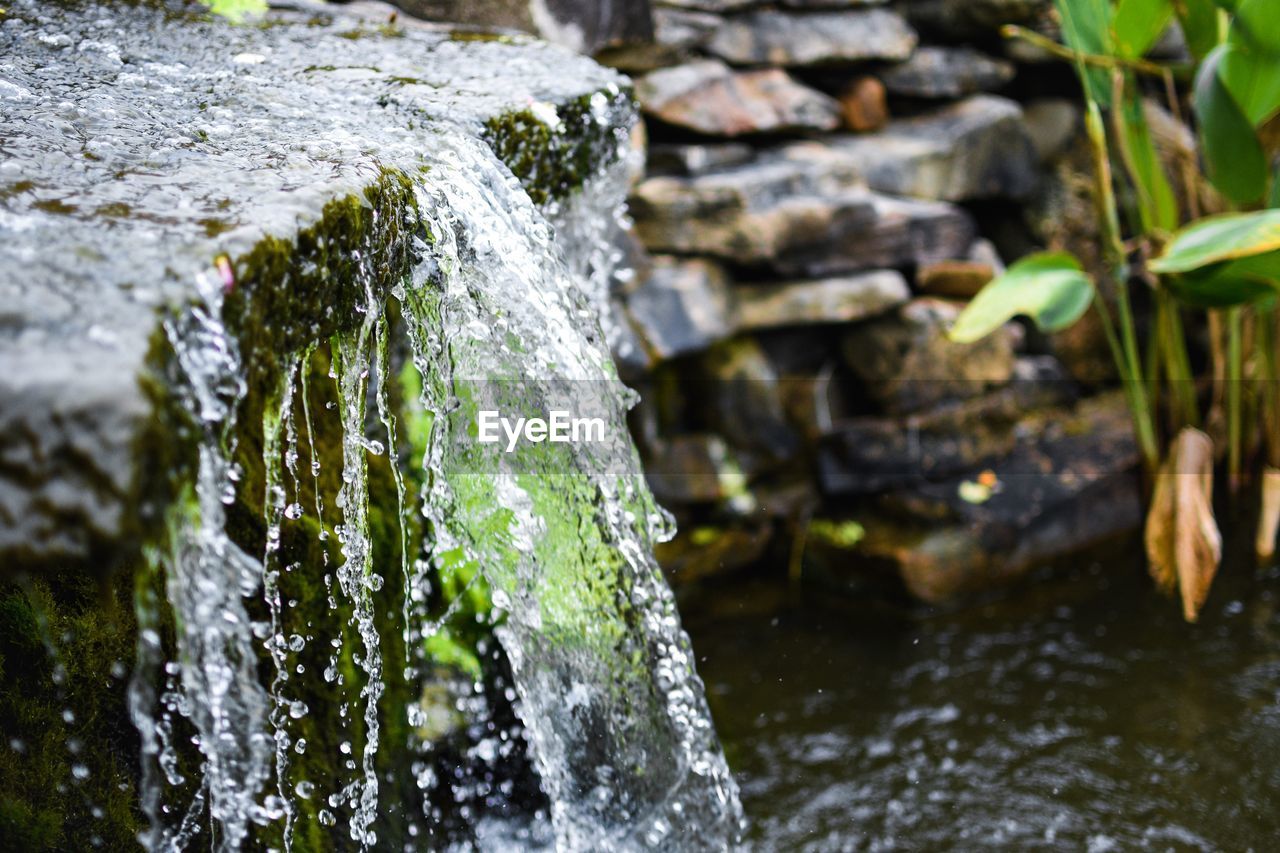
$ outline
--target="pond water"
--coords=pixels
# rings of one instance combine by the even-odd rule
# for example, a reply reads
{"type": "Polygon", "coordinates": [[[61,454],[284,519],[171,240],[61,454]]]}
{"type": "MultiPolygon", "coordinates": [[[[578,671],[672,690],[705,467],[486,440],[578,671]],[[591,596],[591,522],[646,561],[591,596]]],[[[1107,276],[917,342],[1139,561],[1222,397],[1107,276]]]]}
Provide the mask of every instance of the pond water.
{"type": "Polygon", "coordinates": [[[993,845],[1006,848],[1273,850],[1280,833],[1280,567],[1258,572],[1244,564],[1224,566],[1198,626],[1181,623],[1178,605],[1153,591],[1135,554],[1042,577],[1003,600],[948,612],[847,600],[755,580],[701,591],[682,607],[722,739],[741,788],[751,847],[762,850],[947,849],[993,845]]]}

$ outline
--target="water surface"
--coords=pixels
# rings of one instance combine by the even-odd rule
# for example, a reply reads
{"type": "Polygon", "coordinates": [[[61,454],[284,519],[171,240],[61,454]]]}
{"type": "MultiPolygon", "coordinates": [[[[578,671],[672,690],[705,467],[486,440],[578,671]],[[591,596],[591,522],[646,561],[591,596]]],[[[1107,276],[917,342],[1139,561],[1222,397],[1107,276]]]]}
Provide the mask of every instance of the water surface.
{"type": "Polygon", "coordinates": [[[817,850],[999,848],[1275,850],[1280,839],[1280,568],[1257,572],[1244,565],[1225,566],[1198,625],[1183,625],[1177,604],[1154,593],[1135,556],[1125,555],[1106,566],[1088,565],[1040,579],[1004,600],[947,612],[836,598],[813,590],[800,597],[783,586],[756,580],[703,591],[683,607],[721,738],[742,790],[753,849],[817,850]]]}

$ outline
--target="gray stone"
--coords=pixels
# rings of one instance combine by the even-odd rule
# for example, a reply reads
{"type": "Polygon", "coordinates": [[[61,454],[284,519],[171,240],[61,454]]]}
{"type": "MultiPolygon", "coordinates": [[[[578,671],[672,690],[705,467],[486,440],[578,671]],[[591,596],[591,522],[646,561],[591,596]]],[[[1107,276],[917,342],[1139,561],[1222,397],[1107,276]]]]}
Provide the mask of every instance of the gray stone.
{"type": "Polygon", "coordinates": [[[818,453],[819,476],[824,492],[830,495],[862,495],[948,477],[998,460],[1013,450],[1021,432],[1029,430],[1029,413],[1068,402],[1072,390],[1058,365],[1028,358],[1019,360],[1019,366],[1010,385],[974,398],[947,403],[920,414],[903,417],[863,416],[838,420],[823,434],[818,453]]]}
{"type": "Polygon", "coordinates": [[[668,359],[705,349],[730,334],[731,303],[727,276],[719,265],[704,259],[683,260],[661,256],[653,258],[652,271],[627,298],[627,309],[641,337],[655,356],[668,359]]]}
{"type": "Polygon", "coordinates": [[[1065,151],[1073,139],[1082,130],[1082,113],[1077,104],[1065,98],[1042,98],[1029,102],[1024,108],[1024,122],[1030,139],[1041,162],[1048,163],[1055,159],[1065,151]]]}
{"type": "Polygon", "coordinates": [[[700,357],[700,374],[696,394],[699,410],[717,433],[724,436],[739,454],[745,469],[754,474],[767,468],[773,463],[792,457],[800,449],[798,436],[788,423],[781,394],[780,378],[759,343],[751,337],[740,337],[718,344],[700,357]]]}
{"type": "Polygon", "coordinates": [[[669,124],[709,135],[729,137],[751,134],[833,129],[840,125],[840,106],[834,99],[797,82],[780,69],[735,72],[719,61],[706,60],[652,72],[636,82],[636,93],[646,114],[669,124]]]}
{"type": "Polygon", "coordinates": [[[653,40],[645,42],[630,43],[603,48],[594,52],[597,60],[630,73],[640,74],[689,60],[695,51],[705,43],[722,23],[721,17],[711,13],[659,6],[653,9],[653,40]]]}
{"type": "Polygon", "coordinates": [[[803,159],[774,159],[691,179],[655,178],[639,184],[632,197],[632,210],[639,238],[654,251],[715,256],[745,267],[764,267],[784,276],[820,277],[864,269],[911,266],[965,253],[976,234],[973,220],[962,209],[943,203],[893,198],[862,189],[851,174],[855,164],[851,158],[803,159]]]}
{"type": "MultiPolygon", "coordinates": [[[[200,282],[226,289],[251,313],[254,299],[280,298],[291,309],[272,315],[272,341],[300,347],[351,322],[347,307],[363,297],[363,280],[383,294],[393,283],[410,239],[399,231],[404,202],[379,181],[382,174],[418,174],[435,139],[421,116],[441,112],[473,127],[544,104],[547,111],[599,94],[600,116],[536,138],[535,147],[518,148],[506,129],[485,137],[509,156],[547,157],[560,145],[599,137],[602,151],[616,151],[618,125],[630,114],[619,76],[551,45],[452,41],[447,31],[402,21],[393,36],[336,8],[323,21],[308,14],[277,13],[268,27],[244,27],[168,14],[155,5],[49,4],[11,1],[0,30],[4,95],[0,97],[0,135],[5,141],[0,173],[0,445],[0,574],[55,566],[105,569],[136,558],[137,542],[158,523],[173,460],[188,449],[173,423],[164,369],[172,357],[161,320],[200,301],[200,282]],[[301,230],[321,223],[329,202],[367,200],[380,215],[348,223],[322,248],[301,230]],[[255,248],[281,259],[246,282],[236,277],[255,248]],[[379,238],[388,241],[377,256],[353,261],[352,252],[379,238]]],[[[272,342],[254,339],[241,347],[246,366],[256,364],[254,347],[272,342]]]]}
{"type": "Polygon", "coordinates": [[[395,4],[409,14],[429,21],[476,25],[485,28],[502,27],[528,32],[581,53],[590,53],[607,46],[621,43],[650,41],[654,35],[648,0],[395,0],[395,4]]]}
{"type": "Polygon", "coordinates": [[[901,60],[910,56],[917,43],[916,34],[902,17],[886,9],[873,8],[864,10],[807,13],[766,10],[745,13],[728,19],[707,44],[707,50],[732,63],[742,65],[774,65],[795,67],[846,64],[872,60],[901,60]]]}
{"type": "Polygon", "coordinates": [[[1016,73],[1012,63],[990,57],[974,49],[965,47],[956,48],[928,46],[919,49],[907,60],[882,72],[880,77],[889,92],[895,95],[924,98],[957,98],[983,91],[998,90],[1011,81],[1016,73]]]}
{"type": "Polygon", "coordinates": [[[649,147],[647,169],[650,176],[671,175],[688,177],[701,175],[718,169],[745,164],[754,159],[755,151],[748,143],[683,144],[661,143],[649,147]]]}
{"type": "Polygon", "coordinates": [[[766,0],[655,0],[656,5],[682,9],[696,10],[720,14],[739,11],[762,5],[766,0]]]}
{"type": "Polygon", "coordinates": [[[1024,199],[1035,189],[1038,180],[1037,157],[1025,127],[1019,105],[1007,99],[988,95],[979,95],[923,116],[895,121],[878,133],[842,137],[831,146],[858,165],[869,186],[877,191],[924,198],[954,201],[994,198],[1024,199]]]}
{"type": "Polygon", "coordinates": [[[955,344],[946,335],[960,312],[961,304],[930,297],[921,297],[912,301],[893,314],[860,325],[847,334],[843,347],[846,366],[861,382],[867,394],[887,413],[904,414],[921,411],[941,403],[975,397],[989,389],[1009,382],[1014,374],[1014,339],[1012,331],[996,333],[972,344],[955,344]]]}
{"type": "Polygon", "coordinates": [[[779,328],[789,326],[852,322],[881,314],[906,302],[910,297],[910,290],[901,274],[891,269],[823,279],[759,285],[742,285],[734,288],[736,306],[735,327],[741,331],[779,328]]]}

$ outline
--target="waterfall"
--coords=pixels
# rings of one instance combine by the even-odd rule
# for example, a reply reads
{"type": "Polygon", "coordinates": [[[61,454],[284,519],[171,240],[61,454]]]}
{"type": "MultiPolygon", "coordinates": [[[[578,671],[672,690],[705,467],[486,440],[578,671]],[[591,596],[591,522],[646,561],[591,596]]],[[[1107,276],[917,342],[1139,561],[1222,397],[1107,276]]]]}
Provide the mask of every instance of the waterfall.
{"type": "MultiPolygon", "coordinates": [[[[735,786],[721,752],[672,596],[652,556],[652,542],[671,535],[671,522],[649,494],[624,418],[635,397],[617,378],[608,348],[607,295],[616,270],[627,164],[620,156],[567,202],[536,205],[492,149],[473,130],[441,121],[431,128],[416,182],[412,272],[381,302],[368,280],[351,283],[365,296],[350,330],[289,360],[264,406],[259,491],[265,549],[255,558],[234,543],[227,510],[248,482],[237,461],[237,400],[247,392],[236,344],[219,324],[221,282],[205,283],[205,303],[167,326],[186,390],[183,404],[199,427],[195,490],[171,515],[170,547],[156,555],[173,614],[174,659],[163,663],[156,605],[140,595],[139,669],[130,701],[143,738],[150,849],[182,849],[200,823],[210,823],[217,848],[233,851],[258,832],[286,850],[334,828],[364,850],[379,847],[379,825],[393,813],[406,848],[433,830],[436,813],[407,815],[390,767],[402,749],[416,752],[414,780],[425,801],[441,781],[429,768],[431,710],[416,699],[434,694],[431,644],[448,630],[460,593],[443,596],[438,579],[449,576],[485,586],[493,610],[483,614],[510,665],[514,703],[560,849],[722,849],[734,841],[742,820],[735,786]],[[558,409],[603,421],[601,441],[532,444],[514,452],[475,439],[481,409],[534,417],[558,409]],[[394,531],[371,513],[371,479],[386,465],[394,486],[394,531]],[[188,727],[200,753],[198,783],[179,772],[174,733],[188,727]],[[314,750],[337,748],[338,779],[312,776],[314,750]],[[392,392],[403,375],[417,396],[399,403],[413,422],[399,423],[392,392]],[[341,453],[331,462],[317,450],[325,433],[341,434],[341,453]],[[309,716],[337,714],[311,741],[301,734],[309,716]],[[313,356],[327,358],[329,389],[317,389],[313,356]],[[323,590],[325,619],[297,589],[323,590]],[[388,702],[392,690],[413,701],[388,702]]],[[[455,699],[454,711],[474,714],[475,697],[455,699]]],[[[498,732],[498,745],[509,749],[517,733],[498,732]]]]}

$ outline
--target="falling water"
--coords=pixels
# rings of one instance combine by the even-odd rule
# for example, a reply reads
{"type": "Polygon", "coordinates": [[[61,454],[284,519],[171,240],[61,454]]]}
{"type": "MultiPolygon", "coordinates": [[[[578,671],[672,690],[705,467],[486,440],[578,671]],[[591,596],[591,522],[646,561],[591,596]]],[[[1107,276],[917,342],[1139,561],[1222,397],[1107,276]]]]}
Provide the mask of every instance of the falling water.
{"type": "MultiPolygon", "coordinates": [[[[488,619],[510,666],[522,731],[498,731],[474,750],[484,756],[527,740],[559,849],[721,849],[737,835],[741,821],[736,790],[719,748],[672,597],[652,556],[652,543],[671,535],[670,520],[649,494],[624,421],[635,396],[619,382],[609,355],[608,293],[617,276],[627,169],[621,130],[618,157],[570,201],[539,206],[474,130],[440,122],[431,129],[417,186],[413,272],[380,303],[368,271],[350,285],[364,293],[354,325],[326,347],[331,399],[319,409],[310,351],[288,360],[263,414],[261,508],[265,545],[260,560],[241,550],[229,531],[228,508],[241,496],[243,472],[236,463],[237,407],[247,391],[239,351],[219,320],[226,282],[203,283],[204,303],[167,326],[183,377],[184,405],[198,425],[198,465],[193,493],[171,512],[170,548],[157,556],[175,620],[173,660],[164,664],[159,624],[144,611],[132,710],[143,736],[150,849],[182,849],[210,822],[218,849],[237,850],[261,827],[291,850],[304,830],[304,800],[319,804],[315,822],[344,831],[362,850],[380,846],[380,821],[404,805],[389,793],[380,750],[408,750],[418,756],[414,773],[425,800],[440,781],[429,769],[432,744],[424,732],[429,713],[416,702],[389,703],[388,636],[378,625],[398,622],[408,696],[426,696],[439,676],[427,650],[454,611],[432,614],[440,576],[461,576],[485,583],[494,608],[488,619]],[[475,440],[480,409],[528,417],[560,410],[603,420],[606,434],[597,442],[530,445],[515,453],[475,440]],[[320,677],[334,689],[338,778],[309,778],[299,723],[319,712],[300,697],[320,677]],[[370,516],[370,465],[390,465],[398,514],[398,562],[379,561],[370,516]],[[408,364],[416,374],[419,444],[399,438],[389,388],[408,364]],[[302,620],[288,590],[293,576],[324,577],[330,620],[302,620]],[[340,478],[325,507],[320,433],[341,433],[340,478]],[[177,731],[191,727],[200,753],[199,786],[193,790],[179,768],[177,731]],[[307,520],[318,545],[302,563],[282,543],[307,520]],[[186,785],[193,793],[180,809],[156,789],[186,785]],[[326,649],[323,673],[305,670],[313,649],[326,649]],[[379,601],[389,579],[401,600],[392,609],[379,601]]],[[[429,810],[403,819],[410,839],[439,816],[429,810]]],[[[461,696],[453,705],[462,712],[485,714],[485,705],[461,696]]],[[[614,108],[601,94],[591,109],[614,108]]]]}

